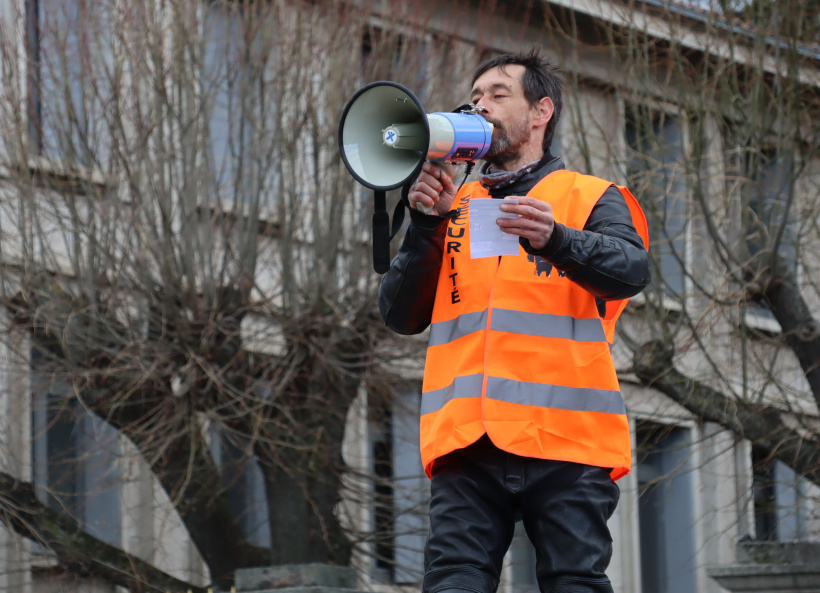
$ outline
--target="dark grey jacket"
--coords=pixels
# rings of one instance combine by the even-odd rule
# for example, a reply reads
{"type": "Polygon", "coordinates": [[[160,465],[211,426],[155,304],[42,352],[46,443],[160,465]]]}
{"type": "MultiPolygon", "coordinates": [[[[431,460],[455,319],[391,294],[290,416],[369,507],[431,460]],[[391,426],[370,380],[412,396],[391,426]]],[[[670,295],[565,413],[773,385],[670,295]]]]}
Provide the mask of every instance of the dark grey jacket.
{"type": "MultiPolygon", "coordinates": [[[[519,240],[528,254],[540,256],[596,297],[599,311],[603,311],[603,301],[624,299],[639,293],[648,285],[651,276],[647,250],[635,229],[625,200],[618,189],[613,186],[608,188],[593,209],[583,230],[573,229],[556,222],[550,242],[541,250],[534,250],[526,239],[519,240]]],[[[411,211],[411,221],[399,251],[382,281],[379,292],[379,306],[385,324],[395,332],[406,335],[420,333],[430,324],[440,268],[442,264],[447,218],[411,211]]],[[[561,159],[547,155],[535,170],[512,185],[499,191],[490,190],[491,197],[523,196],[548,174],[565,167],[561,159]]]]}

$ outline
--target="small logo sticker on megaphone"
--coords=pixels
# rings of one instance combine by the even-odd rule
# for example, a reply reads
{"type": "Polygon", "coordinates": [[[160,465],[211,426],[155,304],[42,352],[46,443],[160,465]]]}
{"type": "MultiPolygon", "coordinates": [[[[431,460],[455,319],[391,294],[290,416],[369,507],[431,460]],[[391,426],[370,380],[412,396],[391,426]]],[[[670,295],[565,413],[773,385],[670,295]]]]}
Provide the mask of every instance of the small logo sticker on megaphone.
{"type": "Polygon", "coordinates": [[[394,145],[398,138],[398,134],[393,128],[388,128],[383,131],[383,139],[385,144],[390,146],[394,145]]]}

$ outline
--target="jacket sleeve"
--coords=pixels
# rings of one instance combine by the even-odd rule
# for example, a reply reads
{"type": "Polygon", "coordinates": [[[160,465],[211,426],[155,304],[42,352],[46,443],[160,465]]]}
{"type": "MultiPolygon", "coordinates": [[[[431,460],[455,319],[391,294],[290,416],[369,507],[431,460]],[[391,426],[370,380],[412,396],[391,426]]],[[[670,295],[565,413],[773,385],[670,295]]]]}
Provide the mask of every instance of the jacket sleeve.
{"type": "Polygon", "coordinates": [[[378,301],[383,321],[388,328],[400,334],[407,335],[420,333],[428,327],[431,321],[440,268],[442,261],[447,222],[443,217],[425,215],[410,209],[411,221],[397,255],[392,262],[380,285],[378,301]]]}
{"type": "Polygon", "coordinates": [[[642,239],[633,226],[630,211],[623,196],[615,186],[607,189],[594,207],[583,230],[573,229],[557,223],[549,243],[542,250],[534,250],[524,238],[522,244],[527,253],[540,256],[565,273],[567,277],[598,298],[605,300],[617,300],[631,297],[639,293],[649,284],[651,276],[648,253],[642,239]]]}

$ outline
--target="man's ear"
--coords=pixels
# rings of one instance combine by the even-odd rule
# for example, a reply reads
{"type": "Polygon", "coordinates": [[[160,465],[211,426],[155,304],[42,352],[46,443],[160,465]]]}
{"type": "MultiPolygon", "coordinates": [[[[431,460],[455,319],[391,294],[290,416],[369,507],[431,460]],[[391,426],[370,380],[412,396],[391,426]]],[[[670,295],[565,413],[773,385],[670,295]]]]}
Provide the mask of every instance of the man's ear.
{"type": "Polygon", "coordinates": [[[534,122],[535,126],[546,126],[551,119],[554,112],[554,105],[552,99],[549,97],[542,97],[535,107],[537,114],[534,122]]]}

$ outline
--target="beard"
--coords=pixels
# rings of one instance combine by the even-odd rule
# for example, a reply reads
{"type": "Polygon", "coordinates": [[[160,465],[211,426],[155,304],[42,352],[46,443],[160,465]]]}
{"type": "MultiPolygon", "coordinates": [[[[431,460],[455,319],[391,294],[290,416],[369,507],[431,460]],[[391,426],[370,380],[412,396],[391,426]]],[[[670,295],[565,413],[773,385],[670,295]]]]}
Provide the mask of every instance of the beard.
{"type": "Polygon", "coordinates": [[[499,168],[508,163],[516,160],[520,157],[521,149],[527,142],[529,138],[527,122],[520,120],[507,125],[493,118],[486,118],[486,120],[493,125],[493,132],[491,144],[483,159],[494,167],[499,168]]]}

